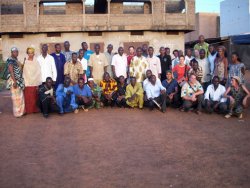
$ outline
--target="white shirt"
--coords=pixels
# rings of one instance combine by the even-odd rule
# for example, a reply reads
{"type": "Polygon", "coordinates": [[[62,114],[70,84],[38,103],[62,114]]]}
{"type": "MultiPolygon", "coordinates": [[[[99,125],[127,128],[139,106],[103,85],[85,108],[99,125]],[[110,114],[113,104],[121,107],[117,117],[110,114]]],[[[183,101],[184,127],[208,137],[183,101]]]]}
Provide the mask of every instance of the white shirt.
{"type": "Polygon", "coordinates": [[[148,99],[151,98],[155,98],[160,96],[161,92],[161,90],[166,90],[162,85],[161,83],[157,83],[156,81],[155,85],[153,85],[150,83],[147,85],[146,90],[146,94],[148,99]]]}
{"type": "Polygon", "coordinates": [[[178,63],[179,65],[179,58],[177,57],[173,59],[172,60],[172,64],[171,62],[172,68],[173,69],[178,63]]]}
{"type": "Polygon", "coordinates": [[[53,81],[56,81],[57,75],[57,71],[55,63],[53,56],[52,56],[48,54],[47,55],[45,58],[41,55],[38,56],[37,60],[40,65],[41,68],[42,82],[45,82],[47,77],[51,77],[53,81]]]}
{"type": "Polygon", "coordinates": [[[147,59],[148,65],[149,63],[149,68],[152,72],[152,74],[156,76],[158,79],[158,75],[162,73],[161,67],[161,63],[159,58],[158,57],[153,55],[152,57],[148,56],[147,59]]]}
{"type": "MultiPolygon", "coordinates": [[[[150,82],[148,78],[146,78],[143,82],[143,90],[146,91],[146,88],[147,86],[150,82]]],[[[161,84],[161,80],[158,78],[156,78],[156,84],[161,84]]]]}
{"type": "Polygon", "coordinates": [[[205,94],[205,99],[211,100],[213,101],[226,102],[227,99],[225,98],[223,98],[223,96],[226,91],[225,87],[220,84],[219,85],[217,89],[215,91],[214,85],[212,84],[208,86],[205,94]]]}
{"type": "Polygon", "coordinates": [[[203,76],[201,80],[202,83],[207,82],[209,82],[211,80],[210,71],[210,65],[207,58],[203,58],[205,59],[196,59],[198,62],[200,67],[202,68],[203,72],[203,76]]]}
{"type": "Polygon", "coordinates": [[[77,59],[80,63],[81,62],[83,69],[84,70],[86,71],[87,69],[88,64],[86,59],[84,58],[83,57],[81,61],[79,58],[77,59]]]}
{"type": "Polygon", "coordinates": [[[185,64],[188,65],[189,65],[191,60],[195,58],[192,56],[190,57],[186,55],[185,58],[185,64]]]}
{"type": "Polygon", "coordinates": [[[125,54],[124,53],[121,57],[119,54],[117,54],[113,56],[111,65],[115,67],[115,72],[117,77],[122,76],[124,76],[124,78],[127,78],[127,58],[125,54]]]}

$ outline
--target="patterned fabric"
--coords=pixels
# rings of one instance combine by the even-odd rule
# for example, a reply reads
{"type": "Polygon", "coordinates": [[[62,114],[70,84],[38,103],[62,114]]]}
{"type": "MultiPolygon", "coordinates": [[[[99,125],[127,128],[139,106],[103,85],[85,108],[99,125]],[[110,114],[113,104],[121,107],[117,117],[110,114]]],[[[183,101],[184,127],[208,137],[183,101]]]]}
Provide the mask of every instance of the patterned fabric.
{"type": "Polygon", "coordinates": [[[92,95],[93,99],[93,102],[92,107],[98,108],[97,109],[101,107],[101,102],[100,102],[101,100],[102,88],[97,85],[96,83],[93,88],[91,88],[92,95]]]}
{"type": "Polygon", "coordinates": [[[199,67],[196,71],[192,68],[189,70],[188,75],[191,76],[189,75],[194,74],[195,75],[197,80],[198,80],[200,83],[203,76],[203,72],[202,67],[199,67]]]}
{"type": "Polygon", "coordinates": [[[224,58],[222,60],[218,60],[220,59],[218,58],[215,59],[214,76],[218,76],[221,82],[223,80],[225,75],[224,76],[225,69],[225,65],[223,60],[224,58]]]}
{"type": "Polygon", "coordinates": [[[144,94],[143,96],[144,90],[143,92],[142,84],[140,83],[135,83],[137,84],[133,87],[130,83],[126,88],[126,92],[125,97],[127,99],[131,98],[134,94],[137,94],[137,97],[133,98],[135,99],[130,101],[128,99],[126,102],[129,106],[133,108],[136,107],[143,108],[144,98],[143,100],[144,94]]]}
{"type": "Polygon", "coordinates": [[[82,65],[78,60],[74,65],[72,62],[67,62],[64,66],[64,75],[69,75],[69,76],[73,82],[74,81],[76,84],[78,80],[79,77],[80,79],[80,75],[84,74],[83,73],[83,70],[82,65]]]}
{"type": "Polygon", "coordinates": [[[65,51],[61,53],[65,56],[66,62],[70,62],[72,59],[72,55],[73,51],[66,51],[68,52],[65,51]]]}
{"type": "Polygon", "coordinates": [[[188,96],[188,97],[192,97],[193,94],[200,90],[204,91],[203,90],[203,89],[200,83],[198,81],[194,84],[193,85],[192,87],[191,87],[188,82],[183,85],[181,92],[181,97],[188,96]]]}
{"type": "MultiPolygon", "coordinates": [[[[8,58],[6,63],[8,64],[8,68],[11,64],[13,67],[14,76],[17,82],[18,87],[23,90],[25,87],[24,83],[24,79],[23,79],[21,70],[18,64],[17,59],[15,59],[11,57],[9,58],[8,58]]],[[[7,79],[9,80],[7,86],[8,89],[12,88],[13,80],[12,80],[9,72],[8,71],[7,79]]]]}
{"type": "Polygon", "coordinates": [[[235,105],[234,106],[236,107],[243,104],[242,103],[242,102],[245,96],[246,95],[244,90],[243,89],[241,85],[237,91],[234,87],[231,86],[230,93],[230,94],[234,99],[235,101],[235,105]]]}
{"type": "Polygon", "coordinates": [[[102,88],[103,92],[103,94],[108,95],[112,94],[113,92],[117,91],[117,82],[115,80],[111,79],[107,82],[106,80],[102,80],[100,83],[100,87],[102,88]]]}
{"type": "Polygon", "coordinates": [[[143,82],[143,81],[146,77],[146,72],[149,68],[148,62],[147,62],[146,58],[142,56],[143,57],[138,57],[136,56],[132,58],[130,66],[130,76],[132,77],[136,77],[137,82],[143,82]]]}
{"type": "Polygon", "coordinates": [[[242,68],[245,69],[245,65],[242,63],[238,63],[240,64],[230,64],[229,67],[228,79],[228,83],[230,83],[231,79],[233,76],[237,76],[241,79],[241,83],[244,83],[244,76],[241,71],[242,68]]]}
{"type": "Polygon", "coordinates": [[[17,87],[18,88],[11,87],[11,95],[13,106],[13,113],[15,117],[22,117],[20,116],[24,115],[25,111],[25,103],[24,99],[23,90],[21,88],[17,87]]]}

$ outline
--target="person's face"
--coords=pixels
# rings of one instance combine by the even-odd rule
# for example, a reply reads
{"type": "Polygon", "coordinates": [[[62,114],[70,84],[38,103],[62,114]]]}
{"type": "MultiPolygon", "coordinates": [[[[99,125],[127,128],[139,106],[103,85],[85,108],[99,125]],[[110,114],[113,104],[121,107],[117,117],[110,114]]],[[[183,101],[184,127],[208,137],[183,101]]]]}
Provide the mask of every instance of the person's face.
{"type": "Polygon", "coordinates": [[[224,54],[223,50],[220,48],[219,47],[218,52],[218,53],[221,58],[224,54]]]}
{"type": "Polygon", "coordinates": [[[180,57],[180,64],[184,64],[185,58],[184,57],[180,57]]]}
{"type": "Polygon", "coordinates": [[[73,62],[77,62],[77,55],[75,54],[72,55],[72,60],[73,62]]]}
{"type": "Polygon", "coordinates": [[[48,46],[47,45],[43,45],[42,48],[42,52],[43,54],[47,54],[48,50],[48,46]]]}
{"type": "Polygon", "coordinates": [[[196,76],[194,75],[192,75],[189,79],[192,84],[193,82],[193,85],[196,81],[196,76]]]}
{"type": "Polygon", "coordinates": [[[169,71],[166,75],[166,77],[169,81],[170,80],[172,79],[172,75],[169,71]]]}
{"type": "Polygon", "coordinates": [[[71,80],[67,78],[66,80],[65,78],[64,85],[67,87],[71,86],[70,85],[71,80]]]}
{"type": "Polygon", "coordinates": [[[16,49],[15,51],[13,51],[11,52],[12,56],[12,57],[17,58],[19,53],[16,49]]]}
{"type": "Polygon", "coordinates": [[[56,53],[60,53],[61,51],[61,46],[59,45],[58,44],[55,48],[56,53]]]}
{"type": "Polygon", "coordinates": [[[135,51],[133,47],[130,47],[129,49],[129,53],[130,55],[134,55],[135,51]]]}
{"type": "Polygon", "coordinates": [[[154,52],[155,51],[151,48],[149,48],[148,51],[149,55],[152,56],[154,52]]]}
{"type": "Polygon", "coordinates": [[[195,57],[199,57],[199,51],[197,50],[194,51],[195,57]]]}
{"type": "Polygon", "coordinates": [[[100,46],[96,45],[95,47],[95,51],[98,55],[100,51],[100,46]]]}
{"type": "Polygon", "coordinates": [[[32,50],[28,50],[28,53],[27,54],[29,58],[33,59],[34,55],[34,52],[32,50]]]}
{"type": "Polygon", "coordinates": [[[196,63],[193,63],[193,69],[196,70],[198,69],[198,63],[194,62],[196,63]]]}
{"type": "Polygon", "coordinates": [[[150,80],[153,85],[155,85],[156,81],[156,77],[154,76],[152,76],[150,80]]]}
{"type": "Polygon", "coordinates": [[[182,49],[181,51],[180,49],[178,54],[180,55],[184,55],[182,49]]]}
{"type": "Polygon", "coordinates": [[[124,52],[124,50],[121,46],[118,50],[119,55],[122,56],[124,52]]]}
{"type": "Polygon", "coordinates": [[[202,43],[204,43],[205,39],[204,36],[200,36],[199,38],[199,42],[202,43]]]}
{"type": "Polygon", "coordinates": [[[169,55],[170,53],[170,49],[168,48],[166,49],[164,50],[166,50],[166,54],[169,55]]]}
{"type": "Polygon", "coordinates": [[[113,48],[112,44],[111,46],[110,44],[107,48],[107,50],[110,54],[112,52],[113,48]]]}
{"type": "Polygon", "coordinates": [[[145,43],[142,47],[143,52],[147,52],[148,48],[146,44],[145,43]]]}
{"type": "Polygon", "coordinates": [[[82,49],[84,49],[86,51],[88,48],[88,44],[87,43],[83,43],[82,45],[82,49]]]}
{"type": "Polygon", "coordinates": [[[104,76],[104,80],[107,81],[109,81],[110,77],[109,74],[105,74],[104,76]]]}
{"type": "Polygon", "coordinates": [[[175,51],[174,54],[175,57],[178,57],[179,55],[178,51],[175,51]]]}
{"type": "Polygon", "coordinates": [[[82,88],[83,88],[84,84],[84,82],[81,78],[78,82],[79,87],[82,88]]]}
{"type": "Polygon", "coordinates": [[[79,57],[82,58],[83,58],[84,54],[83,50],[82,49],[79,53],[79,57]]]}
{"type": "Polygon", "coordinates": [[[211,54],[214,50],[214,47],[213,46],[209,46],[209,51],[211,54]]]}
{"type": "Polygon", "coordinates": [[[126,83],[125,82],[125,78],[122,76],[120,77],[119,78],[119,82],[122,84],[126,83]]]}
{"type": "Polygon", "coordinates": [[[200,55],[200,59],[204,59],[205,57],[205,53],[202,49],[199,54],[200,55]]]}
{"type": "Polygon", "coordinates": [[[218,78],[214,78],[213,80],[213,84],[216,88],[219,84],[219,79],[218,78]]]}
{"type": "Polygon", "coordinates": [[[52,79],[51,81],[50,79],[46,81],[46,86],[49,88],[53,87],[52,86],[52,79]]]}
{"type": "Polygon", "coordinates": [[[139,47],[139,50],[138,48],[136,52],[138,57],[141,57],[142,53],[142,51],[139,47]]]}
{"type": "Polygon", "coordinates": [[[149,78],[151,77],[152,73],[149,69],[146,73],[146,77],[149,78]]]}
{"type": "Polygon", "coordinates": [[[192,56],[192,52],[189,48],[187,51],[187,56],[191,57],[192,56]]]}
{"type": "Polygon", "coordinates": [[[137,79],[133,78],[131,80],[131,85],[134,86],[135,86],[136,82],[136,80],[137,79]]]}
{"type": "Polygon", "coordinates": [[[231,80],[231,85],[235,87],[236,86],[238,85],[237,81],[233,78],[231,80]]]}
{"type": "Polygon", "coordinates": [[[64,45],[65,50],[69,50],[70,46],[69,42],[65,42],[64,45]]]}
{"type": "Polygon", "coordinates": [[[233,62],[237,62],[238,59],[236,55],[234,54],[233,53],[231,57],[232,61],[233,62]]]}
{"type": "Polygon", "coordinates": [[[165,48],[160,48],[160,51],[159,51],[161,55],[165,55],[166,51],[165,48]]]}

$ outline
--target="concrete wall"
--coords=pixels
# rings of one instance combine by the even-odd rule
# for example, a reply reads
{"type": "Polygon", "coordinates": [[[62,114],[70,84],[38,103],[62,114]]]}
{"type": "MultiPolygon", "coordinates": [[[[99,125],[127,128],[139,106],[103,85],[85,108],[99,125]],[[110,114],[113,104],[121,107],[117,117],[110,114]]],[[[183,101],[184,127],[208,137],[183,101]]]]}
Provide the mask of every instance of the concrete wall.
{"type": "Polygon", "coordinates": [[[195,31],[185,34],[185,42],[189,42],[191,41],[198,40],[198,36],[202,34],[206,37],[204,38],[215,38],[219,37],[219,15],[215,13],[196,13],[195,20],[195,27],[196,27],[195,31]]]}
{"type": "Polygon", "coordinates": [[[226,36],[242,34],[250,32],[250,0],[226,0],[221,2],[220,7],[221,18],[220,31],[221,37],[226,36]]]}
{"type": "Polygon", "coordinates": [[[35,47],[37,56],[40,53],[40,45],[43,43],[62,43],[66,40],[70,41],[71,45],[71,50],[79,50],[82,41],[86,41],[88,44],[93,43],[104,42],[105,48],[110,43],[114,45],[114,51],[118,51],[117,50],[119,46],[123,46],[123,42],[149,42],[149,45],[154,47],[157,54],[159,49],[162,46],[171,48],[171,51],[175,49],[179,49],[184,50],[184,32],[179,32],[179,35],[167,35],[166,32],[155,32],[145,31],[143,36],[131,36],[129,32],[103,32],[103,36],[94,36],[92,37],[88,36],[88,33],[77,32],[75,33],[62,33],[61,37],[49,37],[45,34],[25,34],[24,38],[20,38],[10,39],[8,35],[2,35],[2,45],[4,46],[3,51],[3,59],[6,60],[10,54],[11,47],[16,46],[19,50],[20,53],[18,58],[22,61],[26,54],[26,48],[31,45],[35,47]]]}

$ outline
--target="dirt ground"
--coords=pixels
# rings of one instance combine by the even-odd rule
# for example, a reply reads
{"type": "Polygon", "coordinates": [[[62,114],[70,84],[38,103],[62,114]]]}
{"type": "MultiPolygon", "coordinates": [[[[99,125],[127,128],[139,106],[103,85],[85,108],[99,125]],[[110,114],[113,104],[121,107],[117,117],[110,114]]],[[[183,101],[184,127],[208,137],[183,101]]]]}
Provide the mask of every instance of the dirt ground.
{"type": "Polygon", "coordinates": [[[204,113],[200,116],[193,113],[185,113],[171,108],[164,114],[156,110],[152,112],[146,109],[142,111],[130,109],[109,108],[98,110],[82,111],[78,114],[67,114],[61,117],[55,114],[46,120],[39,114],[28,115],[18,119],[13,117],[9,93],[5,91],[0,93],[0,108],[2,112],[0,116],[0,188],[20,188],[24,187],[31,188],[86,188],[155,188],[182,187],[186,188],[213,187],[239,187],[250,188],[250,110],[245,110],[244,121],[236,118],[226,119],[220,115],[209,115],[204,113]]]}

